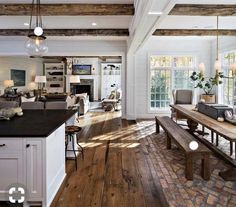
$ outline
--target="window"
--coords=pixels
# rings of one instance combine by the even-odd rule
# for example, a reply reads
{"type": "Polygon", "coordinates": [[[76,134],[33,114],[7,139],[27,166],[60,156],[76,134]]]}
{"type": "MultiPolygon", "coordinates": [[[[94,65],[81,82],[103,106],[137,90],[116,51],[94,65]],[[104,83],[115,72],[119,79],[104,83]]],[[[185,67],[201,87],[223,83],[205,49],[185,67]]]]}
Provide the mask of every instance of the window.
{"type": "MultiPolygon", "coordinates": [[[[236,96],[236,91],[233,92],[234,88],[236,87],[236,83],[234,79],[232,78],[225,78],[223,81],[223,103],[226,104],[233,105],[233,96],[236,96]]],[[[230,64],[236,62],[236,51],[230,51],[232,52],[227,52],[221,55],[222,59],[221,61],[222,63],[222,71],[225,76],[228,77],[232,76],[230,73],[229,68],[230,64]]],[[[236,102],[234,101],[235,102],[234,105],[236,105],[236,102]]]]}
{"type": "Polygon", "coordinates": [[[151,110],[160,109],[164,109],[168,107],[171,101],[172,97],[171,93],[173,89],[192,89],[193,85],[189,77],[194,70],[194,57],[190,56],[151,56],[150,59],[150,98],[150,106],[151,110]]]}

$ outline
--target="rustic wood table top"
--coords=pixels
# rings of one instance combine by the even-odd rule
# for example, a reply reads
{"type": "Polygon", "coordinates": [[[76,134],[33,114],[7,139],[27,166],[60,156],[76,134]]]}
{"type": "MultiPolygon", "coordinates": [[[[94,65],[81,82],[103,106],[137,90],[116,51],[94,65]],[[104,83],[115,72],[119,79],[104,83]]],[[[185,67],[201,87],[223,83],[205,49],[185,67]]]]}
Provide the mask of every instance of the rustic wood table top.
{"type": "Polygon", "coordinates": [[[193,121],[198,123],[213,131],[217,134],[231,141],[236,142],[236,125],[226,122],[220,122],[199,112],[193,109],[196,107],[193,105],[181,105],[177,104],[175,105],[171,105],[171,107],[175,109],[177,112],[182,114],[193,121]]]}

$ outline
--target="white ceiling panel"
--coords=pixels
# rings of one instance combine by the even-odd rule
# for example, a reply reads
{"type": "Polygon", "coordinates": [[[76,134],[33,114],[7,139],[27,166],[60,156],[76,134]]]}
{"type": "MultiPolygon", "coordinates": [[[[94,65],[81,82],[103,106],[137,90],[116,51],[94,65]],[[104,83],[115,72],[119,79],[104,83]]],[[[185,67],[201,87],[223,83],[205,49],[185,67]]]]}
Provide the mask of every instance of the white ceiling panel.
{"type": "MultiPolygon", "coordinates": [[[[132,4],[133,2],[133,0],[41,0],[41,3],[44,4],[48,3],[53,4],[66,3],[68,4],[73,3],[77,3],[94,4],[132,4]]],[[[30,3],[33,1],[29,0],[0,0],[0,3],[4,3],[8,4],[15,3],[19,4],[22,3],[30,3]]]]}
{"type": "MultiPolygon", "coordinates": [[[[161,23],[158,27],[158,29],[215,29],[217,28],[216,21],[217,21],[216,17],[212,16],[208,17],[209,16],[167,16],[161,23]]],[[[236,29],[236,16],[227,16],[223,17],[219,17],[219,28],[222,29],[236,29]]]]}
{"type": "MultiPolygon", "coordinates": [[[[124,29],[129,27],[129,21],[130,23],[132,17],[128,16],[56,16],[58,17],[53,16],[49,16],[47,17],[43,17],[43,23],[45,28],[52,29],[98,29],[115,28],[119,29],[120,28],[124,29]],[[92,26],[92,22],[97,24],[97,26],[92,26]]],[[[25,16],[17,16],[19,17],[11,16],[0,16],[0,29],[23,29],[28,28],[28,26],[24,26],[24,23],[29,23],[29,17],[25,16]]]]}

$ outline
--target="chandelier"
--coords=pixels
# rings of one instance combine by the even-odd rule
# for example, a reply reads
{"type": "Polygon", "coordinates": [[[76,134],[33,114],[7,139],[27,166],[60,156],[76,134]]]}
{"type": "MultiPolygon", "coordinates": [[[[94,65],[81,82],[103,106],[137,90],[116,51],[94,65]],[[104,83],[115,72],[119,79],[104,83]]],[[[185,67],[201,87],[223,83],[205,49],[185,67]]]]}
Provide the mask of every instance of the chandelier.
{"type": "Polygon", "coordinates": [[[40,57],[44,55],[44,54],[48,52],[48,48],[46,42],[46,38],[44,35],[42,20],[42,18],[40,8],[40,0],[32,0],[31,12],[29,28],[28,33],[28,39],[25,45],[26,50],[30,57],[40,57]],[[33,23],[33,20],[35,20],[35,23],[33,23]],[[35,18],[35,19],[33,18],[34,16],[35,18]]]}

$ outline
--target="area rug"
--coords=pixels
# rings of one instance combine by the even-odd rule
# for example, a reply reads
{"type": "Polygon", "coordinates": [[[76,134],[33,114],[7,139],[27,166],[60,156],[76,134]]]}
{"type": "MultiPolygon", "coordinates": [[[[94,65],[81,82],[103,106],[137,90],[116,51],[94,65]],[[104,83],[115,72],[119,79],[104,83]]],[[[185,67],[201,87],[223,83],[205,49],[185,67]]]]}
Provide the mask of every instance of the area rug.
{"type": "Polygon", "coordinates": [[[150,146],[145,146],[148,148],[149,152],[156,161],[154,163],[157,175],[160,179],[160,183],[162,187],[167,200],[172,207],[192,206],[203,207],[207,206],[230,207],[236,206],[236,182],[225,181],[217,174],[221,171],[227,170],[229,167],[225,162],[212,155],[211,158],[211,178],[209,181],[205,181],[200,175],[201,164],[199,159],[194,166],[194,181],[189,181],[185,178],[184,169],[184,165],[185,161],[184,156],[176,146],[173,146],[171,150],[166,150],[166,136],[164,132],[157,134],[155,132],[155,123],[152,121],[142,121],[138,123],[140,132],[142,134],[141,138],[150,140],[150,146]]]}

